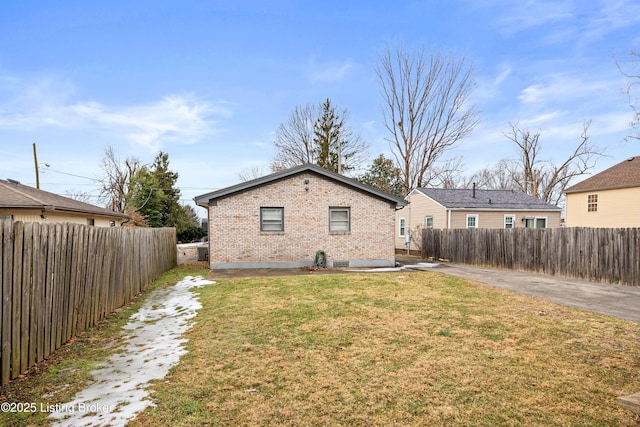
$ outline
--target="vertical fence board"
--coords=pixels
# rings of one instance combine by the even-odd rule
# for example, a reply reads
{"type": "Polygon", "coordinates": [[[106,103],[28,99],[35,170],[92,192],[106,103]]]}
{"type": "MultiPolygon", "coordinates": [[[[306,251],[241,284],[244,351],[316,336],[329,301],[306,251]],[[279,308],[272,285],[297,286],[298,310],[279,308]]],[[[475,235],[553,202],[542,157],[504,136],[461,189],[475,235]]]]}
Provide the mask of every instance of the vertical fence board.
{"type": "Polygon", "coordinates": [[[14,379],[20,374],[20,349],[21,351],[20,340],[21,306],[22,288],[22,263],[24,230],[24,224],[18,223],[14,229],[13,264],[12,299],[11,334],[11,378],[14,379]]]}
{"type": "Polygon", "coordinates": [[[2,384],[8,383],[11,378],[11,352],[12,348],[11,343],[12,291],[13,269],[13,229],[9,221],[0,221],[0,226],[2,237],[2,248],[0,252],[2,252],[1,266],[1,273],[0,277],[2,281],[1,292],[2,290],[2,313],[0,329],[1,329],[1,352],[0,365],[1,373],[0,377],[2,384]]]}
{"type": "Polygon", "coordinates": [[[640,233],[638,228],[616,229],[574,228],[537,229],[516,228],[512,229],[423,229],[422,254],[424,258],[446,259],[457,262],[535,272],[594,281],[636,286],[640,286],[640,233]]]}
{"type": "Polygon", "coordinates": [[[68,224],[42,224],[0,221],[0,289],[2,293],[0,301],[0,380],[3,385],[49,355],[72,337],[120,307],[128,303],[137,295],[148,288],[152,281],[176,265],[175,229],[102,228],[68,224]]]}

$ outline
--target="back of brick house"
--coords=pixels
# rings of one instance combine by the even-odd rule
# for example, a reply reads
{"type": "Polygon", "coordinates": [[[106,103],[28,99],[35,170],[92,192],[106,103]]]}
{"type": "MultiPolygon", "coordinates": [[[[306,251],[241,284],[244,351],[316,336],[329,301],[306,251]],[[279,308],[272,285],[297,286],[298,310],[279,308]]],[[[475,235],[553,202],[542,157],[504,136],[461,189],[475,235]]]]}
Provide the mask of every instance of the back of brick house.
{"type": "Polygon", "coordinates": [[[195,203],[208,209],[209,221],[209,256],[211,268],[296,268],[313,265],[317,253],[322,250],[326,255],[328,266],[371,267],[395,266],[394,232],[396,208],[405,204],[402,199],[378,191],[342,176],[311,165],[305,165],[197,197],[195,203]]]}

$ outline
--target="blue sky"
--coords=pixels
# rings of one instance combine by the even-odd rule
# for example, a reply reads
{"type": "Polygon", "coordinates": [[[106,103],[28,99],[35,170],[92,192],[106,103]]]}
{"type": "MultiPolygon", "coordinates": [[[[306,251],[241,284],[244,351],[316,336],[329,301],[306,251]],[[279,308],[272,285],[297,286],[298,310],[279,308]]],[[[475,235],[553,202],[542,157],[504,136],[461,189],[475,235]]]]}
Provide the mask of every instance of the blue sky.
{"type": "Polygon", "coordinates": [[[584,120],[592,120],[590,133],[593,143],[605,148],[608,156],[600,160],[594,173],[639,153],[638,142],[626,141],[632,112],[621,90],[626,84],[613,59],[628,66],[630,49],[640,50],[640,1],[587,0],[523,1],[490,0],[408,1],[381,2],[333,0],[310,2],[281,0],[265,1],[18,1],[4,2],[0,16],[0,178],[11,178],[36,186],[32,145],[36,142],[41,170],[41,189],[58,193],[81,192],[96,196],[100,166],[105,149],[111,144],[121,159],[132,155],[150,163],[160,149],[169,154],[170,168],[178,173],[183,202],[208,191],[237,183],[241,172],[268,165],[274,153],[272,143],[275,130],[295,106],[330,98],[335,105],[351,112],[350,126],[371,145],[370,158],[390,153],[382,120],[382,98],[373,70],[379,51],[387,45],[450,51],[473,63],[477,87],[472,97],[481,112],[481,125],[449,155],[462,155],[469,174],[517,153],[502,133],[511,122],[542,133],[542,157],[562,161],[579,139],[584,120]]]}

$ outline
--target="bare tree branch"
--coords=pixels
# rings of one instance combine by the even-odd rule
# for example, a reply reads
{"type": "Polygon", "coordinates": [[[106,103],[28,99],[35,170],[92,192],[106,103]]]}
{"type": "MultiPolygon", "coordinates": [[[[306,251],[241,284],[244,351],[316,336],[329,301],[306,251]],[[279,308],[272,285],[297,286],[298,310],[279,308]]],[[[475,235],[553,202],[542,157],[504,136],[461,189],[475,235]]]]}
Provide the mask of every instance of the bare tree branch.
{"type": "Polygon", "coordinates": [[[271,164],[272,171],[276,171],[285,169],[302,164],[313,162],[313,143],[314,131],[313,127],[319,113],[318,105],[308,103],[304,106],[296,106],[290,114],[286,122],[281,123],[276,131],[276,136],[274,142],[276,154],[271,164]]]}
{"type": "Polygon", "coordinates": [[[604,155],[604,149],[592,144],[588,135],[588,131],[591,121],[583,121],[583,129],[579,143],[573,151],[560,165],[552,160],[543,160],[539,158],[541,147],[540,137],[541,131],[534,132],[519,128],[517,124],[509,124],[509,128],[503,134],[518,147],[519,158],[505,163],[514,188],[553,204],[558,205],[562,199],[564,191],[573,179],[585,174],[594,167],[598,158],[604,155]]]}
{"type": "Polygon", "coordinates": [[[426,186],[435,175],[430,170],[446,151],[450,149],[454,144],[468,135],[477,125],[479,113],[475,105],[467,106],[469,96],[475,85],[472,75],[472,68],[466,66],[464,57],[457,59],[452,55],[436,52],[426,59],[422,50],[411,53],[399,48],[394,51],[388,46],[379,55],[379,63],[375,68],[384,101],[384,122],[386,129],[393,135],[388,140],[398,166],[402,171],[404,188],[407,194],[412,188],[426,186]]]}
{"type": "Polygon", "coordinates": [[[123,213],[125,210],[125,200],[129,190],[130,184],[132,179],[142,166],[140,160],[134,157],[129,157],[122,161],[117,157],[113,148],[110,146],[105,150],[105,154],[102,160],[101,168],[106,175],[102,178],[102,183],[101,196],[107,198],[109,207],[115,211],[123,213]]]}
{"type": "Polygon", "coordinates": [[[350,113],[346,108],[337,113],[330,100],[315,105],[310,103],[303,106],[296,106],[289,116],[286,122],[281,123],[276,131],[276,136],[274,142],[276,153],[271,163],[272,172],[307,163],[312,163],[335,171],[338,163],[337,157],[341,157],[340,170],[346,172],[354,172],[360,169],[367,160],[368,145],[359,134],[355,133],[348,124],[350,113]]]}
{"type": "Polygon", "coordinates": [[[639,68],[638,72],[629,72],[624,70],[617,60],[615,61],[617,67],[621,74],[627,78],[628,84],[621,90],[628,98],[628,103],[630,107],[634,112],[634,116],[630,124],[636,131],[636,135],[629,135],[628,138],[636,139],[640,139],[640,111],[638,107],[640,104],[640,100],[635,93],[636,88],[640,87],[640,52],[631,49],[630,55],[635,64],[639,68]]]}

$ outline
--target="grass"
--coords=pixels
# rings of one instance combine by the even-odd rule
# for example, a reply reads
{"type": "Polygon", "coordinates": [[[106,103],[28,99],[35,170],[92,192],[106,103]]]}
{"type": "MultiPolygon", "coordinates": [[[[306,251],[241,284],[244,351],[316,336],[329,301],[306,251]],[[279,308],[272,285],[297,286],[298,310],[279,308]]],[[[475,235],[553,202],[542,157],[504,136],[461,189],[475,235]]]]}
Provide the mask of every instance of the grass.
{"type": "MultiPolygon", "coordinates": [[[[431,272],[315,275],[219,280],[217,284],[198,289],[203,306],[187,334],[189,351],[165,379],[152,385],[155,407],[147,409],[129,424],[133,426],[179,425],[352,425],[356,426],[419,425],[638,425],[638,417],[616,405],[617,397],[640,391],[640,325],[561,306],[431,272]]],[[[117,330],[135,309],[134,305],[64,348],[56,362],[2,390],[6,401],[61,403],[68,401],[96,362],[117,349],[117,330]]],[[[44,417],[36,415],[18,419],[0,413],[0,425],[45,425],[44,417]]],[[[176,269],[155,284],[161,286],[198,273],[176,269]]]]}
{"type": "MultiPolygon", "coordinates": [[[[120,329],[127,323],[130,316],[136,312],[144,301],[144,294],[138,298],[81,334],[52,354],[48,359],[32,368],[29,372],[0,389],[0,402],[36,404],[37,412],[0,412],[0,426],[33,426],[48,425],[47,412],[40,412],[39,408],[46,408],[67,402],[91,380],[90,372],[94,369],[111,354],[117,352],[121,343],[120,329]]],[[[159,287],[172,285],[188,275],[206,275],[209,271],[195,266],[188,266],[173,269],[162,276],[150,286],[149,290],[159,287]]]]}
{"type": "Polygon", "coordinates": [[[638,425],[638,417],[616,405],[616,397],[640,391],[640,325],[572,309],[430,272],[370,275],[327,275],[225,280],[198,291],[203,304],[194,327],[188,333],[190,351],[165,380],[154,385],[155,406],[137,417],[130,425],[365,425],[369,426],[406,425],[638,425]]]}

